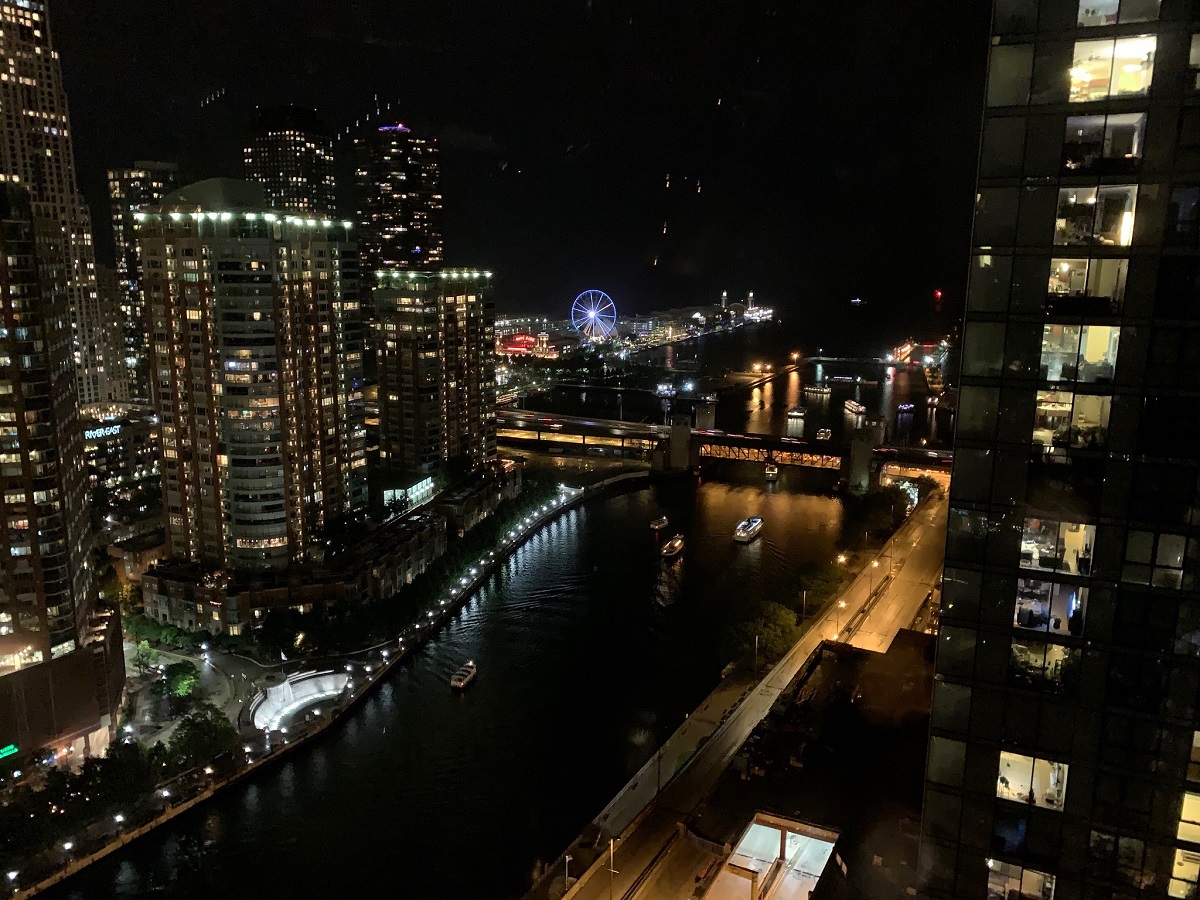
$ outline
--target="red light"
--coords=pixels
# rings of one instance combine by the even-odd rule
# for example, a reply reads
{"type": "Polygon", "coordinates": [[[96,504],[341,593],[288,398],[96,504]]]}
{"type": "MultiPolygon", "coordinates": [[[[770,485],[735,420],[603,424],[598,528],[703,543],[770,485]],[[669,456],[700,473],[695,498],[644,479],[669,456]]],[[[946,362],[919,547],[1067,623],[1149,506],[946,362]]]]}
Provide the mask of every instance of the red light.
{"type": "Polygon", "coordinates": [[[941,290],[935,290],[933,295],[935,299],[942,300],[943,294],[941,290]]]}

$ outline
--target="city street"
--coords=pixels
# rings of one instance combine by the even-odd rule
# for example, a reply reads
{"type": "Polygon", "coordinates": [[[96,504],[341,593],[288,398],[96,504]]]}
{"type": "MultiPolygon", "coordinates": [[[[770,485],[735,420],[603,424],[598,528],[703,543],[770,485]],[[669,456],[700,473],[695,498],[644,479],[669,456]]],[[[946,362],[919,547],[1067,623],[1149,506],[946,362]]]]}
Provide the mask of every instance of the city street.
{"type": "Polygon", "coordinates": [[[934,583],[940,569],[948,503],[943,496],[928,503],[903,526],[879,555],[880,567],[868,566],[841,596],[845,607],[834,604],[814,621],[810,629],[696,753],[689,766],[662,793],[636,828],[617,844],[614,866],[618,874],[610,875],[606,860],[588,871],[567,893],[568,898],[604,900],[611,897],[679,897],[692,891],[695,874],[709,858],[688,841],[679,840],[677,825],[708,796],[727,764],[820,643],[845,627],[864,608],[887,565],[887,553],[896,553],[893,583],[884,590],[863,624],[872,649],[885,649],[895,632],[908,624],[934,583]]]}

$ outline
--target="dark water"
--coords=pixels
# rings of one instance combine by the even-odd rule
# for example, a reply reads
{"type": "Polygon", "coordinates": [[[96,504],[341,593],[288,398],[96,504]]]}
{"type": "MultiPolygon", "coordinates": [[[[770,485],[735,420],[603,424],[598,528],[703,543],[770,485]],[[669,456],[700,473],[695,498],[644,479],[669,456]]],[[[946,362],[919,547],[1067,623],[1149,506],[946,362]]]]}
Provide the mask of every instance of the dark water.
{"type": "Polygon", "coordinates": [[[702,483],[688,478],[593,502],[547,525],[517,552],[446,630],[322,742],[98,864],[47,897],[308,897],[503,898],[523,893],[535,859],[553,860],[714,686],[725,661],[717,649],[717,624],[746,599],[787,591],[800,564],[832,557],[843,508],[837,499],[791,492],[803,472],[766,493],[759,466],[724,472],[734,481],[702,483]],[[664,511],[688,540],[684,555],[665,565],[647,523],[664,511]],[[447,686],[449,674],[468,657],[479,661],[480,677],[464,696],[455,696],[447,686]],[[733,524],[752,512],[767,519],[762,537],[749,547],[731,542],[733,524]]]}
{"type": "MultiPolygon", "coordinates": [[[[860,362],[806,365],[797,371],[782,374],[758,388],[722,391],[716,411],[716,427],[729,432],[768,434],[815,440],[818,430],[829,428],[833,442],[841,443],[849,431],[863,422],[844,411],[847,399],[863,405],[866,417],[884,421],[887,441],[900,445],[919,445],[923,438],[931,448],[946,445],[951,434],[948,420],[938,418],[927,404],[929,393],[923,374],[918,370],[860,362]],[[805,393],[803,386],[825,380],[833,392],[827,397],[805,393]],[[788,419],[788,409],[805,407],[805,419],[788,419]],[[847,383],[840,378],[858,378],[867,383],[847,383]]],[[[806,344],[795,325],[764,323],[639,353],[643,361],[676,368],[674,374],[662,376],[678,385],[688,378],[720,378],[725,372],[749,372],[755,364],[780,368],[788,365],[792,351],[815,353],[818,349],[833,352],[829,347],[806,344]]],[[[661,399],[649,393],[600,387],[560,387],[524,400],[525,408],[560,414],[655,422],[667,421],[661,399]]],[[[836,352],[883,356],[887,349],[852,344],[836,352]]],[[[678,410],[690,410],[690,404],[683,399],[675,401],[678,410]]]]}

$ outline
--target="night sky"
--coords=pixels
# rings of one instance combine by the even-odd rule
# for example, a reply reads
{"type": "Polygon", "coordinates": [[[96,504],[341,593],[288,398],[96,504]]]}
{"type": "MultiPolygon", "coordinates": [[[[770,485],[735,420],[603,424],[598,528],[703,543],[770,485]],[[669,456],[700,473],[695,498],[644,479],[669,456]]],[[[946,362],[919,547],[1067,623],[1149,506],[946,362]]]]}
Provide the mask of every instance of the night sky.
{"type": "Polygon", "coordinates": [[[256,102],[295,102],[313,105],[338,130],[390,101],[393,119],[438,136],[442,145],[447,263],[490,267],[497,272],[498,309],[564,314],[580,289],[603,287],[625,313],[715,300],[723,288],[738,298],[748,290],[792,316],[829,320],[861,295],[872,319],[898,332],[949,325],[961,307],[976,161],[989,3],[934,0],[799,3],[794,0],[526,0],[336,0],[253,3],[242,0],[51,0],[52,24],[67,80],[81,184],[93,206],[102,260],[110,244],[103,169],[143,159],[177,160],[187,181],[218,174],[239,176],[243,129],[256,102]],[[933,289],[946,291],[946,309],[935,315],[933,289]]]}

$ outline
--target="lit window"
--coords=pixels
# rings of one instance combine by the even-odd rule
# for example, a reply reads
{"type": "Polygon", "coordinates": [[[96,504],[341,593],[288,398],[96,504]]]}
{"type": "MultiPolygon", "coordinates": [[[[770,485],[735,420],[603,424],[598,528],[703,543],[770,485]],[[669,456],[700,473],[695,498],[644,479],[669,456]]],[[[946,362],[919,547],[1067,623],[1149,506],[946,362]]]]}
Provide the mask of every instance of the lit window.
{"type": "Polygon", "coordinates": [[[1118,96],[1146,94],[1152,81],[1156,36],[1151,35],[1109,40],[1076,41],[1070,73],[1070,102],[1085,102],[1105,99],[1110,96],[1118,96]]]}
{"type": "Polygon", "coordinates": [[[1020,564],[1022,568],[1066,572],[1071,574],[1090,575],[1092,547],[1095,537],[1095,526],[1071,522],[1059,522],[1038,518],[1026,518],[1023,526],[1020,564]]]}
{"type": "Polygon", "coordinates": [[[1128,270],[1128,259],[1110,259],[1057,258],[1052,260],[1048,282],[1048,311],[1072,315],[1108,315],[1119,311],[1124,292],[1128,270]]]}
{"type": "Polygon", "coordinates": [[[1063,149],[1063,171],[1074,173],[1095,172],[1101,174],[1116,174],[1134,171],[1142,158],[1146,113],[1127,113],[1110,115],[1076,116],[1067,118],[1063,149]]]}
{"type": "Polygon", "coordinates": [[[1048,453],[1069,448],[1080,450],[1102,450],[1106,445],[1112,398],[1108,396],[1082,394],[1058,390],[1038,390],[1032,442],[1048,453]]]}
{"type": "Polygon", "coordinates": [[[1056,810],[1062,810],[1067,783],[1068,764],[1038,759],[1002,750],[999,760],[996,797],[1056,810]]]}
{"type": "Polygon", "coordinates": [[[1079,0],[1077,23],[1078,27],[1091,27],[1157,20],[1159,15],[1160,0],[1079,0]]]}
{"type": "Polygon", "coordinates": [[[1108,185],[1097,188],[1060,188],[1056,216],[1054,243],[1060,245],[1077,245],[1128,246],[1132,240],[1137,191],[1136,185],[1108,185]]]}
{"type": "Polygon", "coordinates": [[[1047,632],[1052,634],[1078,636],[1082,634],[1088,589],[1082,586],[1050,582],[1027,578],[1019,578],[1017,584],[1017,595],[1014,611],[1014,628],[1047,632]]]}
{"type": "Polygon", "coordinates": [[[1003,900],[1014,897],[1025,898],[1037,898],[1037,900],[1053,900],[1055,887],[1055,875],[1045,873],[996,860],[986,859],[988,871],[988,897],[1003,900]]]}

